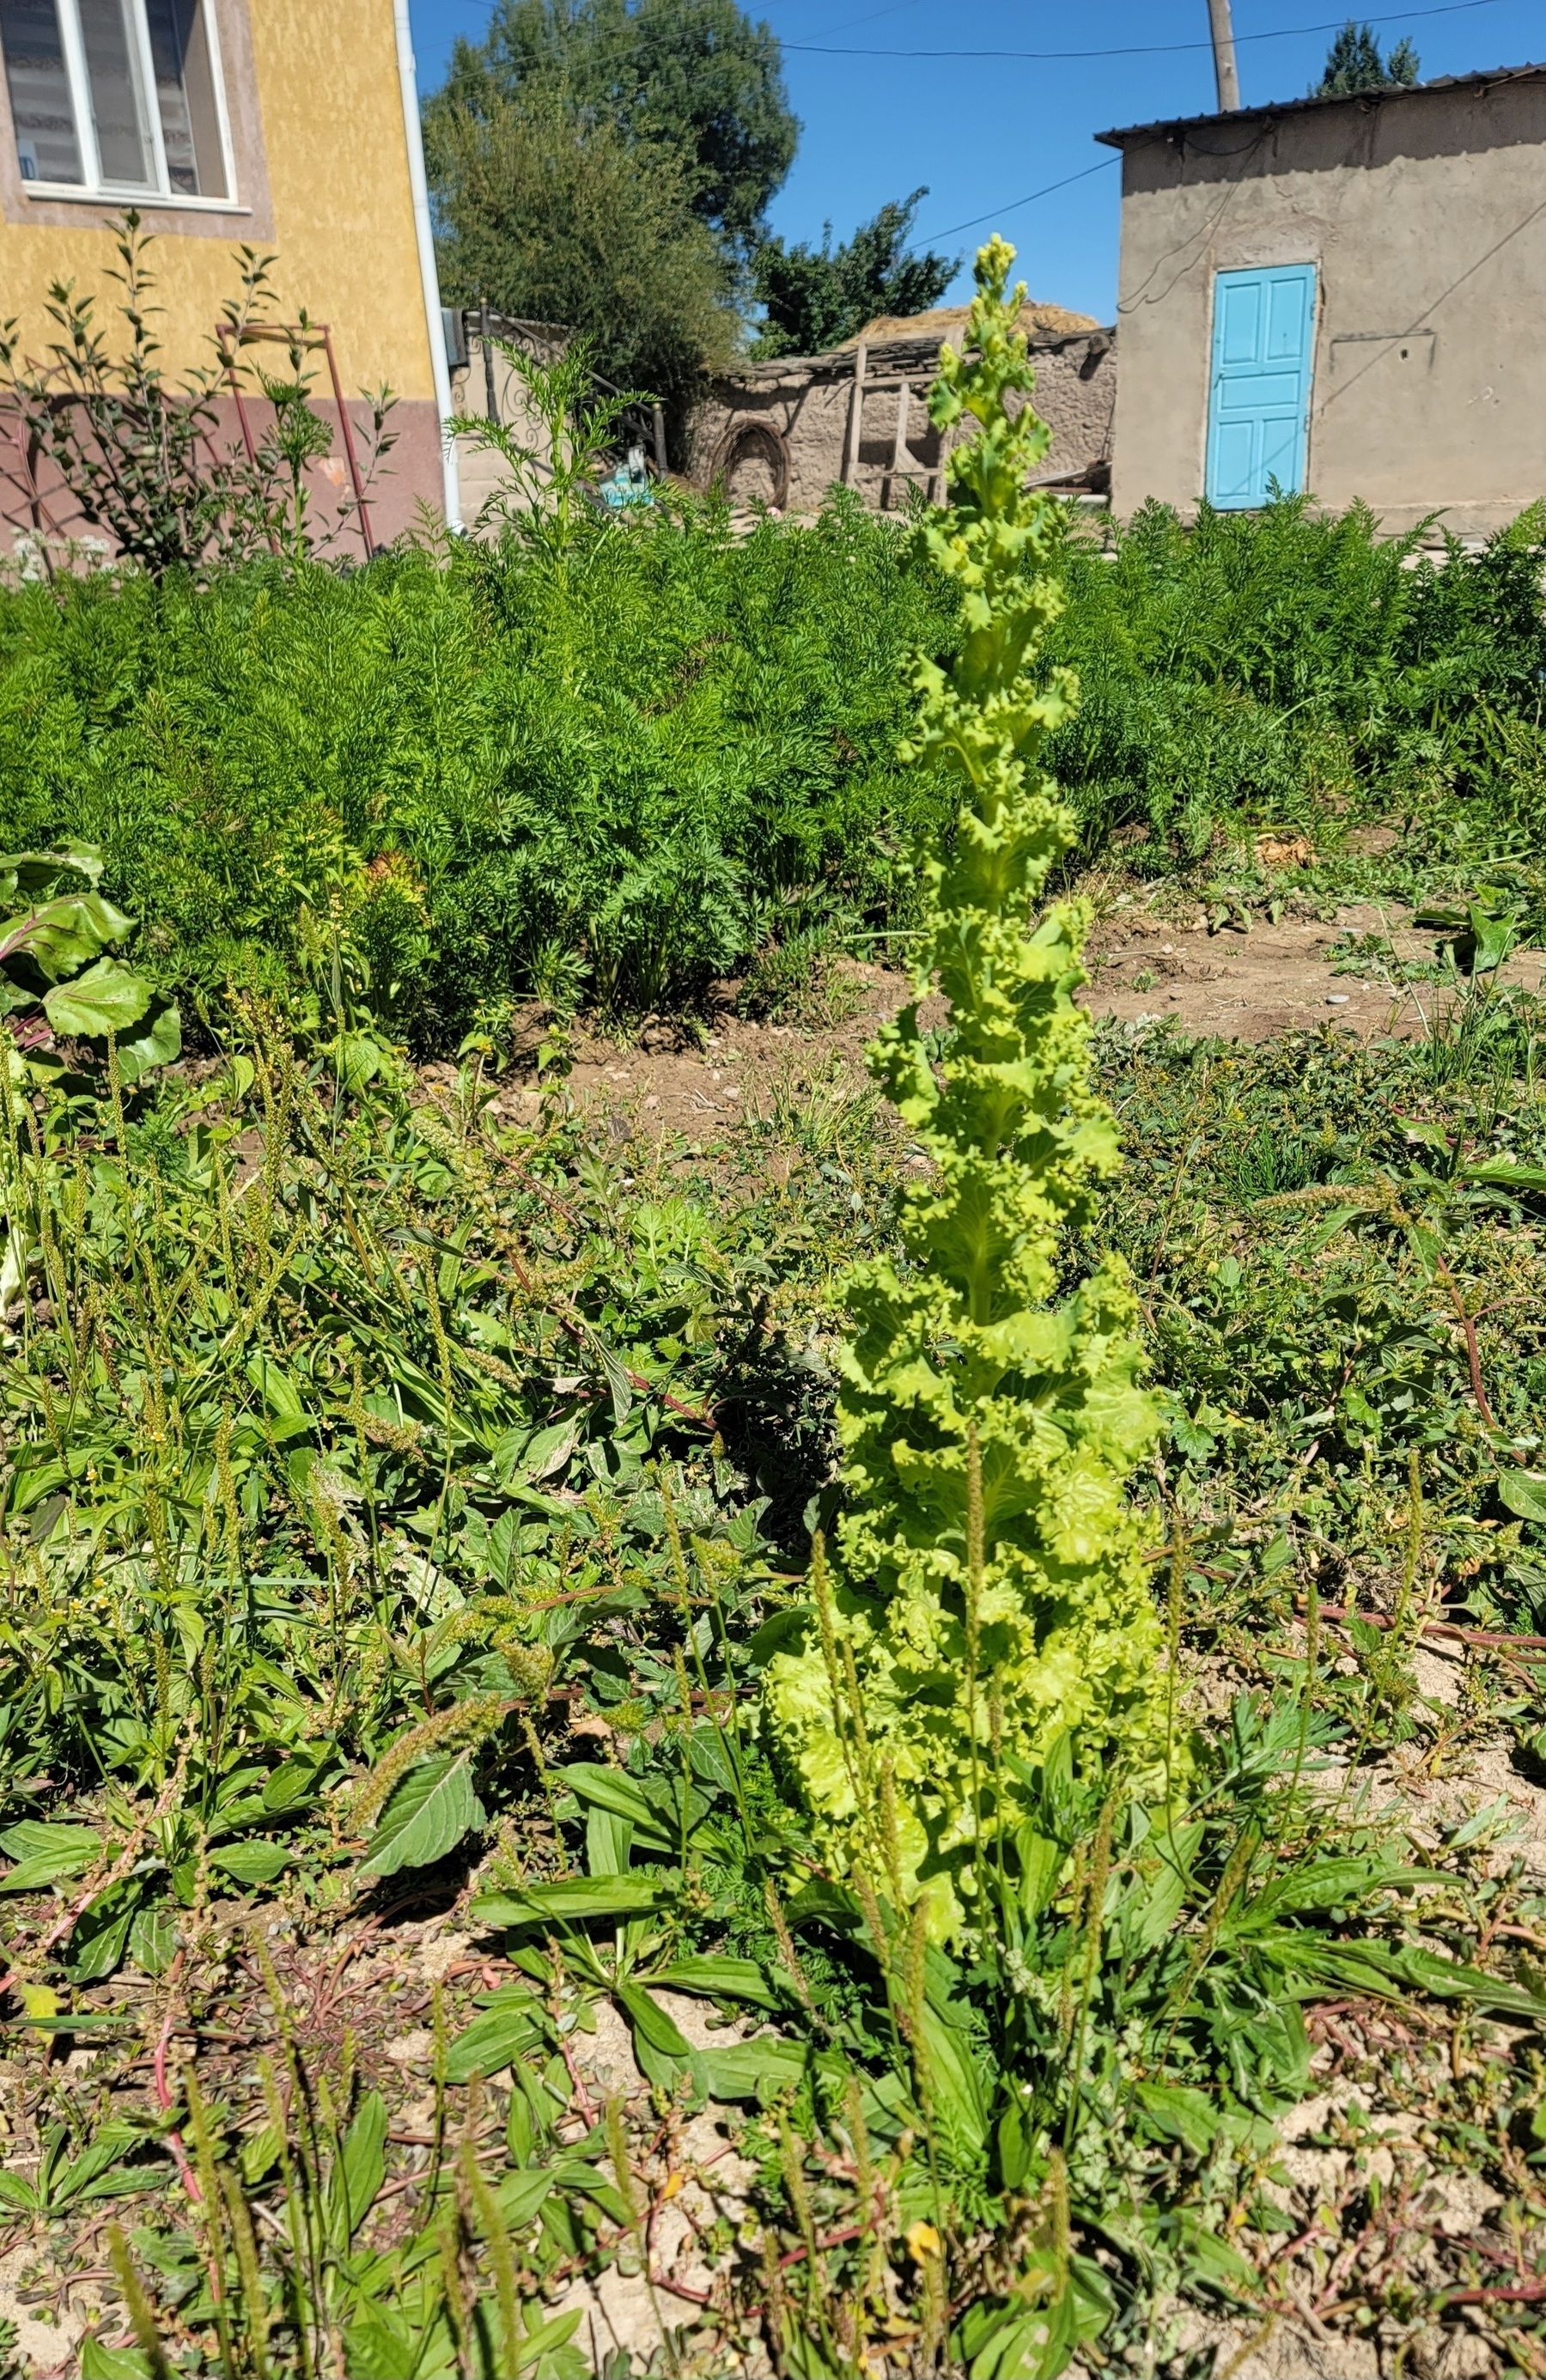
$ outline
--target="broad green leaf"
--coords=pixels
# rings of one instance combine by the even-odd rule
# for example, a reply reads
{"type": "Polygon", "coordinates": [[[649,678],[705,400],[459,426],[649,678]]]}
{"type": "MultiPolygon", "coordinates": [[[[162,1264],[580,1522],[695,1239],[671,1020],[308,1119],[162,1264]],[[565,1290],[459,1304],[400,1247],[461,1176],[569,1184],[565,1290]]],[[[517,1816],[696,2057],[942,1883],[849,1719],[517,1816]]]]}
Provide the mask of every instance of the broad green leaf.
{"type": "Polygon", "coordinates": [[[598,1331],[592,1329],[588,1335],[607,1382],[614,1410],[615,1427],[621,1431],[632,1409],[633,1390],[626,1371],[613,1349],[598,1331]]]}
{"type": "MultiPolygon", "coordinates": [[[[1031,2145],[1027,2137],[1024,2115],[1015,2097],[1011,2097],[1000,2118],[997,2130],[998,2158],[1001,2177],[1005,2190],[1018,2192],[1029,2172],[1031,2145]]],[[[1022,2086],[1011,2083],[1011,2091],[1017,2092],[1022,2086]]]]}
{"type": "Polygon", "coordinates": [[[587,1805],[608,1811],[644,1829],[659,1825],[655,1812],[639,1786],[622,1771],[598,1764],[572,1763],[552,1769],[553,1780],[565,1786],[587,1805]]]}
{"type": "Polygon", "coordinates": [[[140,1022],[151,1005],[152,989],[141,976],[119,960],[104,957],[68,982],[56,985],[44,995],[43,1005],[55,1032],[84,1038],[98,1038],[120,1034],[140,1022]]]}
{"type": "Polygon", "coordinates": [[[1442,1252],[1438,1234],[1429,1224],[1413,1220],[1405,1226],[1405,1236],[1427,1276],[1433,1277],[1442,1252]]]}
{"type": "Polygon", "coordinates": [[[719,2049],[700,2049],[690,2052],[690,2067],[696,2081],[708,2096],[723,2102],[749,2101],[764,2103],[798,2081],[806,2069],[806,2050],[798,2044],[773,2036],[761,2037],[719,2049]]]}
{"type": "Polygon", "coordinates": [[[1141,1881],[1119,1912],[1125,1937],[1136,1951],[1147,1951],[1157,1948],[1175,1927],[1185,1899],[1187,1878],[1179,1867],[1165,1863],[1141,1881]]]}
{"type": "MultiPolygon", "coordinates": [[[[349,2380],[404,2380],[404,2375],[417,2375],[425,2370],[426,2334],[390,2306],[377,2302],[345,2333],[345,2359],[349,2380]]],[[[454,2367],[438,2360],[432,2368],[437,2378],[454,2367]]],[[[434,2326],[444,2330],[443,2320],[434,2326]]]]}
{"type": "Polygon", "coordinates": [[[344,1088],[356,1095],[374,1079],[389,1058],[390,1052],[374,1036],[367,1032],[348,1031],[338,1036],[329,1048],[329,1055],[335,1074],[344,1088]]]}
{"type": "Polygon", "coordinates": [[[36,2193],[30,2183],[21,2177],[0,2168],[0,2203],[26,2212],[33,2212],[38,2204],[36,2193]]]}
{"type": "Polygon", "coordinates": [[[1546,1193],[1546,1167],[1501,1159],[1490,1159],[1461,1168],[1461,1178],[1471,1183],[1546,1193]]]}
{"type": "Polygon", "coordinates": [[[314,1798],[318,1779],[331,1755],[325,1748],[318,1756],[294,1756],[285,1761],[269,1776],[262,1788],[262,1805],[266,1814],[292,1813],[314,1798]]]}
{"type": "Polygon", "coordinates": [[[1305,2001],[1346,1989],[1394,1999],[1414,1989],[1442,1999],[1469,2000],[1479,2007],[1540,2022],[1546,2021],[1546,1999],[1529,1990],[1409,1944],[1391,1944],[1372,1938],[1333,1940],[1309,1930],[1283,1926],[1265,1929],[1248,1945],[1254,1952],[1270,1954],[1284,1989],[1305,2001]]]}
{"type": "Polygon", "coordinates": [[[456,2085],[466,2082],[475,2071],[488,2078],[511,2066],[517,2058],[531,2055],[542,2044],[543,2035],[534,1995],[525,1995],[512,2004],[485,2010],[457,2035],[448,2048],[447,2079],[456,2085]]]}
{"type": "Polygon", "coordinates": [[[524,2372],[542,2357],[563,2348],[574,2335],[582,2318],[580,2310],[576,2310],[540,2321],[529,2330],[517,2350],[515,2366],[517,2373],[524,2372]]]}
{"type": "Polygon", "coordinates": [[[614,2222],[626,2223],[629,2220],[627,2209],[615,2185],[605,2180],[594,2166],[578,2159],[568,2159],[552,2168],[554,2186],[566,2192],[578,2192],[589,2198],[614,2222]]]}
{"type": "Polygon", "coordinates": [[[1472,963],[1472,974],[1491,973],[1504,962],[1516,939],[1518,919],[1513,911],[1499,917],[1477,903],[1467,905],[1467,916],[1475,948],[1472,963]]]}
{"type": "Polygon", "coordinates": [[[19,1861],[53,1852],[95,1851],[103,1840],[95,1828],[62,1822],[28,1819],[18,1822],[0,1835],[0,1852],[19,1861]]]}
{"type": "Polygon", "coordinates": [[[1073,2357],[1078,2343],[1074,2291],[1067,2286],[1029,2313],[1018,2304],[996,2313],[968,2368],[970,2380],[1058,2380],[1073,2357]]]}
{"type": "Polygon", "coordinates": [[[1140,2223],[1150,2238],[1161,2240],[1179,2254],[1183,2276],[1232,2301],[1255,2303],[1260,2296],[1260,2279],[1254,2267],[1188,2207],[1170,2212],[1145,2211],[1140,2223]]]}
{"type": "Polygon", "coordinates": [[[1221,2132],[1218,2110],[1203,2093],[1188,2086],[1153,2082],[1138,2082],[1135,2087],[1134,2096],[1151,2130],[1166,2140],[1177,2140],[1199,2157],[1210,2154],[1221,2132]]]}
{"type": "Polygon", "coordinates": [[[590,1876],[598,1877],[627,1875],[634,1832],[632,1822],[599,1806],[592,1806],[587,1815],[586,1844],[586,1865],[590,1876]]]}
{"type": "Polygon", "coordinates": [[[166,1001],[151,1008],[141,1029],[127,1039],[120,1039],[117,1046],[117,1061],[121,1081],[128,1085],[139,1081],[152,1071],[174,1063],[181,1052],[180,1011],[175,1003],[166,1001]]]}
{"type": "Polygon", "coordinates": [[[468,1834],[484,1826],[487,1815],[472,1787],[470,1755],[464,1752],[436,1754],[409,1768],[392,1793],[366,1856],[357,1872],[359,1877],[385,1877],[405,1868],[428,1866],[448,1854],[468,1834]]]}
{"type": "Polygon", "coordinates": [[[245,1367],[248,1378],[258,1390],[270,1415],[272,1435],[280,1442],[311,1427],[315,1417],[303,1401],[296,1386],[279,1366],[260,1351],[251,1354],[245,1367]]]}
{"type": "Polygon", "coordinates": [[[18,1995],[31,2024],[33,2038],[46,2040],[50,2031],[62,2028],[59,2013],[59,1996],[53,1988],[45,1985],[23,1982],[18,1985],[18,1995]]]}
{"type": "Polygon", "coordinates": [[[1530,2019],[1539,2025],[1546,2019],[1546,2000],[1540,1994],[1494,1977],[1468,1964],[1450,1961],[1414,1945],[1405,1945],[1391,1960],[1393,1971],[1410,1985],[1442,1998],[1466,1999],[1494,2012],[1530,2019]]]}
{"type": "Polygon", "coordinates": [[[284,2143],[278,2129],[272,2124],[266,2124],[244,2139],[240,2152],[240,2164],[243,2179],[250,2190],[256,2186],[278,2161],[284,2143]]]}
{"type": "Polygon", "coordinates": [[[1244,1907],[1228,1914],[1222,1931],[1230,1938],[1247,1937],[1255,1928],[1296,1914],[1359,1905],[1376,1891],[1422,1880],[1426,1872],[1409,1869],[1392,1860],[1351,1855],[1329,1855],[1300,1861],[1272,1879],[1244,1907]]]}
{"type": "Polygon", "coordinates": [[[149,2380],[150,2368],[147,2359],[138,2349],[108,2349],[92,2334],[82,2340],[79,2365],[80,2380],[149,2380]]]}
{"type": "Polygon", "coordinates": [[[102,1838],[94,1829],[67,1824],[29,1820],[21,1822],[0,1836],[0,1850],[18,1863],[0,1880],[0,1893],[38,1890],[57,1881],[83,1875],[101,1852],[102,1838]]]}
{"type": "Polygon", "coordinates": [[[209,1853],[209,1864],[240,1884],[258,1885],[272,1882],[296,1861],[297,1853],[295,1849],[274,1843],[257,1841],[221,1846],[209,1853]]]}
{"type": "Polygon", "coordinates": [[[0,923],[0,965],[24,956],[53,986],[87,966],[107,947],[124,938],[133,921],[97,893],[63,895],[0,923]]]}
{"type": "Polygon", "coordinates": [[[643,1786],[615,1769],[593,1764],[575,1763],[554,1772],[587,1808],[600,1808],[629,1821],[634,1828],[634,1849],[673,1855],[679,1853],[685,1819],[688,1839],[713,1815],[713,1801],[680,1779],[653,1778],[643,1786]]]}
{"type": "Polygon", "coordinates": [[[554,2185],[555,2176],[552,2168],[509,2172],[499,2182],[495,2194],[501,2216],[511,2228],[518,2228],[534,2219],[554,2185]]]}
{"type": "MultiPolygon", "coordinates": [[[[1508,1510],[1522,1519],[1546,1524],[1546,1474],[1517,1469],[1501,1473],[1498,1479],[1498,1493],[1501,1500],[1508,1510]]],[[[0,1885],[0,1889],[9,1888],[8,1885],[0,1885]]]]}
{"type": "Polygon", "coordinates": [[[821,1877],[802,1887],[788,1901],[786,1914],[791,1927],[796,1929],[822,1921],[844,1932],[855,1931],[864,1923],[857,1896],[844,1885],[821,1877]]]}
{"type": "Polygon", "coordinates": [[[89,2145],[56,2177],[49,2195],[60,2206],[74,2202],[115,2196],[157,2186],[164,2178],[166,2168],[160,2163],[132,2168],[118,2162],[126,2155],[147,2146],[144,2134],[128,2123],[111,2122],[103,2127],[89,2145]]]}
{"type": "Polygon", "coordinates": [[[84,875],[94,889],[103,870],[99,846],[70,839],[53,849],[0,855],[0,897],[9,899],[19,892],[23,898],[33,899],[56,886],[61,870],[84,875]]]}
{"type": "Polygon", "coordinates": [[[935,2111],[963,2156],[975,2155],[985,2145],[988,2131],[988,2113],[982,2078],[967,2035],[943,2019],[928,2000],[923,2009],[923,2049],[935,2111]]]}
{"type": "Polygon", "coordinates": [[[527,1888],[518,1893],[480,1895],[471,1901],[469,1913],[483,1925],[513,1927],[645,1915],[679,1899],[680,1886],[676,1880],[635,1875],[626,1878],[575,1878],[527,1888]]]}
{"type": "Polygon", "coordinates": [[[1020,1872],[1020,1900],[1027,1919],[1036,1918],[1051,1900],[1066,1859],[1062,1847],[1055,1841],[1041,1835],[1031,1826],[1024,1823],[1015,1830],[1014,1841],[1020,1872]]]}
{"type": "Polygon", "coordinates": [[[171,1965],[177,1948],[176,1924],[172,1911],[164,1901],[142,1907],[135,1913],[128,1937],[128,1956],[142,1973],[152,1976],[163,1975],[171,1965]]]}
{"type": "Polygon", "coordinates": [[[806,1603],[785,1608],[772,1614],[753,1633],[748,1650],[753,1667],[763,1668],[775,1653],[799,1648],[814,1619],[813,1608],[806,1603]]]}
{"type": "Polygon", "coordinates": [[[779,2009],[785,2002],[763,1968],[753,1961],[724,1956],[699,1956],[678,1960],[651,1975],[651,1983],[700,1997],[736,2000],[769,2009],[779,2009]]]}
{"type": "Polygon", "coordinates": [[[378,2090],[365,2093],[345,2136],[341,2156],[330,2182],[330,2206],[336,2236],[343,2246],[352,2240],[371,2207],[384,2180],[387,2118],[384,2100],[378,2090]]]}
{"type": "Polygon", "coordinates": [[[78,1982],[97,1982],[115,1972],[125,1956],[132,1923],[148,1893],[149,1880],[131,1876],[100,1894],[78,1921],[69,1938],[67,1960],[70,1975],[78,1982]]]}
{"type": "Polygon", "coordinates": [[[1368,1214],[1369,1208],[1360,1205],[1348,1205],[1336,1208],[1322,1218],[1309,1236],[1308,1245],[1309,1254],[1319,1254],[1342,1229],[1357,1217],[1368,1214]]]}
{"type": "Polygon", "coordinates": [[[55,1462],[25,1464],[19,1467],[8,1497],[9,1510],[18,1513],[32,1511],[39,1501],[57,1489],[68,1486],[70,1475],[64,1466],[55,1462]]]}
{"type": "Polygon", "coordinates": [[[691,2061],[691,2047],[673,2020],[642,1987],[620,1979],[613,1984],[613,1995],[630,2022],[637,2059],[647,2079],[659,2087],[671,2088],[676,2072],[691,2061]]]}

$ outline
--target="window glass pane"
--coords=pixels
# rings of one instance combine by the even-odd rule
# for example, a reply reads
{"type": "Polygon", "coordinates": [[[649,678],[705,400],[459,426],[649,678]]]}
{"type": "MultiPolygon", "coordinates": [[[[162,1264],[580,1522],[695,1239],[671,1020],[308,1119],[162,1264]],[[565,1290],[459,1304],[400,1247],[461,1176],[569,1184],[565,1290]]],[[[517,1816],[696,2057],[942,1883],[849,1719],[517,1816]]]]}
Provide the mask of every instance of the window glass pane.
{"type": "Polygon", "coordinates": [[[79,0],[81,32],[87,65],[103,182],[144,187],[152,182],[148,144],[141,120],[126,12],[127,0],[79,0]]]}
{"type": "Polygon", "coordinates": [[[209,197],[227,196],[206,18],[207,0],[145,0],[163,139],[171,189],[209,197]]]}
{"type": "Polygon", "coordinates": [[[25,179],[79,185],[83,178],[55,0],[0,0],[0,34],[21,173],[25,179]]]}

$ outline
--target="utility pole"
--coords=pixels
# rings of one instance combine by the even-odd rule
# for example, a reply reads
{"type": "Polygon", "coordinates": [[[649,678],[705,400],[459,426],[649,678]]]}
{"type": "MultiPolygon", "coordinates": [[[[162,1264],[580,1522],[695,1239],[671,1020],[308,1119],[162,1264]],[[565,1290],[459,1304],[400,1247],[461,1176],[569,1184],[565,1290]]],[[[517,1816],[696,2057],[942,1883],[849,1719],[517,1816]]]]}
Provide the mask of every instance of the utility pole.
{"type": "Polygon", "coordinates": [[[1238,111],[1241,104],[1231,13],[1230,0],[1209,0],[1211,29],[1215,67],[1218,108],[1221,113],[1238,111]]]}

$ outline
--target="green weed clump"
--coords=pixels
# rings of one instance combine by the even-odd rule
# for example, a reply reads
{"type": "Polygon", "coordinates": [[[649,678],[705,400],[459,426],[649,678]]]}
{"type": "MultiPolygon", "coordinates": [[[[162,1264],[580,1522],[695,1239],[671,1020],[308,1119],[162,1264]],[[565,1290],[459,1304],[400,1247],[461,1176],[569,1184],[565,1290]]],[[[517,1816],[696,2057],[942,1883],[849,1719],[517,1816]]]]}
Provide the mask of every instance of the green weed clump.
{"type": "Polygon", "coordinates": [[[902,1900],[927,1901],[932,1933],[948,1938],[985,1905],[985,1855],[1004,1866],[1004,1840],[1027,1815],[1035,1773],[1070,1738],[1077,1774],[1154,1779],[1164,1759],[1162,1640],[1124,1483],[1157,1432],[1156,1410],[1138,1386],[1135,1302],[1121,1263],[1106,1262],[1054,1308],[1062,1232],[1089,1216],[1092,1185],[1118,1164],[1114,1120],[1090,1080],[1088,1015],[1076,1004],[1087,912],[1055,902],[1033,929],[1029,916],[1075,825],[1037,757],[1077,698],[1067,672],[1041,673],[1040,650],[1063,598],[1049,564],[1058,538],[1056,507],[1025,484],[1050,435],[1028,404],[1012,417],[1004,399],[1034,383],[1004,284],[1012,252],[996,240],[980,254],[968,360],[946,352],[930,405],[940,426],[978,425],[954,459],[952,509],[922,533],[931,563],[962,589],[965,643],[951,670],[920,664],[921,716],[909,755],[925,767],[940,757],[966,789],[951,844],[927,859],[918,996],[937,981],[952,1006],[943,1050],[919,1027],[917,1000],[876,1042],[873,1068],[936,1169],[902,1199],[898,1252],[859,1265],[849,1279],[838,1421],[848,1508],[838,1525],[841,1578],[829,1595],[818,1554],[814,1641],[773,1661],[768,1689],[773,1720],[840,1870],[869,1858],[902,1900]],[[878,1840],[854,1826],[879,1812],[878,1840]]]}

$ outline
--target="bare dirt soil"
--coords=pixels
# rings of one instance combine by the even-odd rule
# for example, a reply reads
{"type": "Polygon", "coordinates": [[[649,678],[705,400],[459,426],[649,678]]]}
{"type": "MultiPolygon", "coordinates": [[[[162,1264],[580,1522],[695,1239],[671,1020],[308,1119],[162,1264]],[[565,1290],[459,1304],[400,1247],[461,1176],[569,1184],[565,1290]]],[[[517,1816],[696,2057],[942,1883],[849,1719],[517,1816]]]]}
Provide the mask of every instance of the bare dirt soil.
{"type": "MultiPolygon", "coordinates": [[[[1127,1023],[1170,1018],[1189,1034],[1259,1042],[1285,1031],[1324,1028],[1359,1037],[1420,1035],[1449,995],[1432,980],[1400,981],[1405,967],[1435,962],[1439,938],[1412,927],[1407,912],[1388,905],[1346,905],[1329,916],[1286,914],[1274,923],[1237,917],[1221,925],[1166,888],[1164,912],[1133,896],[1119,896],[1100,917],[1090,941],[1091,1013],[1127,1023]],[[1354,972],[1345,964],[1352,946],[1370,937],[1385,944],[1389,953],[1360,957],[1354,972]]],[[[619,1136],[679,1137],[707,1149],[744,1118],[776,1114],[781,1101],[808,1099],[813,1086],[826,1086],[835,1099],[852,1094],[863,1079],[865,1044],[910,995],[907,978],[896,970],[843,960],[828,980],[824,1017],[819,1005],[806,1023],[765,1023],[736,1014],[736,984],[725,984],[699,1041],[683,1026],[649,1021],[630,1042],[576,1028],[567,1088],[577,1103],[606,1110],[619,1136]]],[[[514,1120],[540,1104],[529,1063],[525,1080],[502,1091],[496,1111],[514,1120]]],[[[1507,964],[1503,979],[1540,990],[1546,954],[1525,952],[1507,964]]],[[[924,1024],[943,1021],[943,1002],[925,1002],[924,1024]]]]}
{"type": "MultiPolygon", "coordinates": [[[[1094,1013],[1133,1022],[1143,1015],[1174,1017],[1188,1033],[1258,1042],[1286,1030],[1329,1026],[1367,1038],[1378,1035],[1421,1035],[1446,995],[1433,981],[1400,981],[1405,967],[1435,962],[1439,938],[1412,926],[1409,913],[1394,905],[1357,904],[1339,907],[1332,918],[1285,914],[1278,922],[1233,920],[1211,930],[1209,917],[1199,910],[1164,919],[1138,907],[1119,907],[1102,920],[1091,941],[1092,976],[1090,1004],[1094,1013]],[[1367,938],[1387,943],[1390,954],[1361,959],[1355,973],[1346,964],[1354,945],[1367,938]]],[[[1538,990],[1543,967],[1540,953],[1519,953],[1503,970],[1504,978],[1538,990]]]]}

